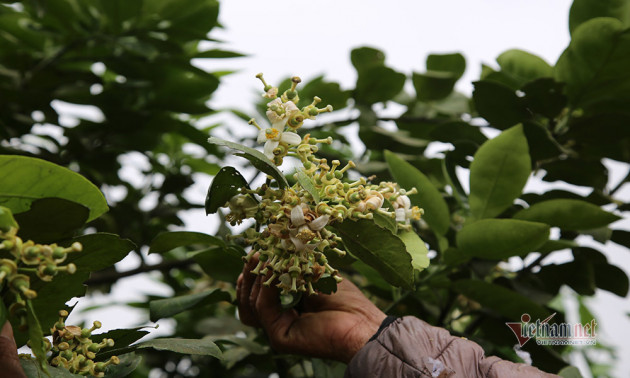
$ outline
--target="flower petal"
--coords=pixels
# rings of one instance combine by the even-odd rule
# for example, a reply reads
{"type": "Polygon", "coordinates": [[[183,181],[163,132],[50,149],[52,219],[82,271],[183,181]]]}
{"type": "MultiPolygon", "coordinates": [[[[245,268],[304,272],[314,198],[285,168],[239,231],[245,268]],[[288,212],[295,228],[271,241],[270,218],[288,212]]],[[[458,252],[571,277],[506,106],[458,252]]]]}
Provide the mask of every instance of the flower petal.
{"type": "Polygon", "coordinates": [[[314,231],[318,231],[325,227],[329,221],[330,217],[329,215],[323,215],[319,217],[310,222],[309,227],[310,229],[314,231]]]}
{"type": "Polygon", "coordinates": [[[258,133],[257,140],[258,143],[262,143],[266,141],[267,140],[266,136],[265,129],[261,129],[258,133]]]}
{"type": "Polygon", "coordinates": [[[274,156],[273,151],[279,144],[279,142],[277,141],[272,140],[268,140],[265,142],[264,149],[264,154],[271,160],[273,160],[274,156]]]}
{"type": "Polygon", "coordinates": [[[395,210],[396,217],[396,221],[398,222],[407,220],[406,219],[406,213],[404,209],[400,208],[395,210]]]}
{"type": "Polygon", "coordinates": [[[300,240],[297,237],[291,236],[290,237],[291,240],[295,246],[297,251],[301,251],[305,249],[306,245],[300,240]]]}
{"type": "Polygon", "coordinates": [[[290,145],[298,145],[301,143],[302,139],[298,134],[291,132],[283,132],[281,137],[280,139],[281,141],[290,145]]]}
{"type": "Polygon", "coordinates": [[[291,211],[291,222],[293,226],[297,227],[302,225],[305,224],[305,220],[303,210],[301,206],[295,206],[291,211]]]}

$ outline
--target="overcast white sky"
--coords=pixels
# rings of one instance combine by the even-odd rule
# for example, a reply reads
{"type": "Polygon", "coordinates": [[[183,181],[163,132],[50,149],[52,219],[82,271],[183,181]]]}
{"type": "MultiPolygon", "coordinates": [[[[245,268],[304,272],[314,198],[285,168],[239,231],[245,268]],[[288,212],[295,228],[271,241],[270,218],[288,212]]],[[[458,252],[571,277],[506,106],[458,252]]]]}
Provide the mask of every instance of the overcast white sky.
{"type": "MultiPolygon", "coordinates": [[[[249,54],[247,58],[223,60],[212,60],[202,65],[210,70],[239,70],[236,74],[225,77],[211,102],[214,107],[235,107],[250,111],[261,87],[254,75],[263,71],[268,82],[273,83],[286,76],[297,75],[306,80],[322,73],[329,79],[340,82],[344,87],[351,87],[357,77],[348,57],[352,47],[371,46],[385,51],[387,64],[401,72],[423,71],[426,56],[431,53],[461,52],[467,59],[467,71],[457,86],[460,91],[470,94],[472,87],[470,83],[479,78],[481,63],[496,65],[494,60],[501,52],[515,47],[537,54],[553,65],[569,41],[568,24],[569,0],[443,0],[436,1],[416,0],[392,0],[388,1],[362,0],[324,0],[318,1],[288,0],[266,1],[244,0],[225,0],[221,2],[220,20],[225,29],[214,31],[211,36],[225,42],[222,46],[209,45],[249,54]]],[[[602,332],[601,340],[624,347],[619,356],[630,355],[630,329],[626,312],[630,311],[627,301],[606,293],[599,292],[596,300],[592,302],[602,332]]],[[[627,251],[609,245],[606,251],[612,263],[621,265],[630,274],[630,259],[627,251]]],[[[208,231],[210,226],[199,216],[191,216],[190,230],[208,231]]],[[[208,182],[200,182],[193,192],[204,199],[208,182]]],[[[615,372],[620,376],[630,370],[629,361],[622,361],[615,372]]]]}

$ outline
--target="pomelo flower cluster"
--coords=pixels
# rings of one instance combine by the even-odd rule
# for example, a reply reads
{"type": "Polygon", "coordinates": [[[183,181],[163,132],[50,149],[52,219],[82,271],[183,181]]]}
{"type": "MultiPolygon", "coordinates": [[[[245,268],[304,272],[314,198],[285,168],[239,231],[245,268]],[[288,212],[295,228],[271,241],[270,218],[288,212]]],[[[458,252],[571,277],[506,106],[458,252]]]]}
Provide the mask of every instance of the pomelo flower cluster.
{"type": "Polygon", "coordinates": [[[0,289],[6,284],[10,289],[13,299],[9,299],[10,304],[5,301],[11,315],[17,317],[20,321],[19,328],[25,331],[27,327],[26,310],[26,300],[31,300],[37,298],[37,293],[31,287],[31,278],[36,277],[43,281],[49,282],[60,272],[71,274],[75,273],[77,268],[73,263],[63,265],[69,253],[79,252],[83,249],[81,244],[77,242],[66,248],[53,244],[37,244],[30,240],[25,242],[17,235],[18,228],[12,227],[4,232],[0,230],[0,253],[9,252],[4,256],[9,258],[0,258],[0,289]]]}
{"type": "Polygon", "coordinates": [[[341,238],[334,232],[334,225],[348,220],[373,219],[376,215],[396,219],[399,228],[410,228],[409,220],[421,218],[422,210],[415,206],[411,207],[407,194],[416,193],[416,188],[406,191],[393,182],[370,183],[363,177],[349,182],[345,177],[346,172],[356,166],[351,160],[342,166],[339,160],[330,161],[316,156],[320,144],[332,144],[332,138],[322,139],[313,138],[308,134],[301,138],[297,133],[306,119],[315,119],[320,113],[332,111],[332,107],[316,108],[321,98],[315,97],[311,103],[300,110],[297,105],[299,98],[296,88],[301,79],[293,76],[291,88],[278,97],[278,88],[268,85],[259,73],[265,91],[263,97],[270,99],[266,114],[272,127],[262,128],[253,118],[249,123],[259,128],[258,143],[264,143],[264,154],[279,167],[287,156],[296,157],[302,164],[295,174],[296,183],[289,188],[281,189],[265,184],[256,189],[241,188],[241,193],[233,197],[226,205],[231,210],[226,219],[233,224],[241,223],[245,218],[253,218],[263,227],[258,231],[252,227],[240,235],[252,248],[245,259],[249,260],[255,254],[259,254],[259,264],[253,269],[252,274],[268,274],[264,286],[275,285],[285,294],[303,292],[315,294],[314,284],[323,277],[333,277],[338,283],[341,279],[337,270],[330,265],[326,256],[330,252],[344,256],[345,252],[341,238]]]}

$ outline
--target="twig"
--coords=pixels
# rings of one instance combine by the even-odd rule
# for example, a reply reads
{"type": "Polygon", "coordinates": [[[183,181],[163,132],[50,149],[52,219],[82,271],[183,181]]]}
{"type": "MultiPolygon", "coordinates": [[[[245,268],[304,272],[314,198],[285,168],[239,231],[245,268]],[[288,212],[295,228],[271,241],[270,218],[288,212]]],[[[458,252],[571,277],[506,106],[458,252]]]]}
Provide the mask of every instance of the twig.
{"type": "Polygon", "coordinates": [[[174,260],[164,261],[160,263],[151,265],[146,265],[127,271],[120,272],[116,271],[112,272],[110,271],[93,273],[91,277],[84,283],[89,286],[94,285],[108,284],[115,282],[122,278],[133,276],[138,274],[145,273],[152,271],[167,271],[173,268],[180,268],[189,266],[195,263],[195,259],[186,259],[184,260],[174,260]]]}

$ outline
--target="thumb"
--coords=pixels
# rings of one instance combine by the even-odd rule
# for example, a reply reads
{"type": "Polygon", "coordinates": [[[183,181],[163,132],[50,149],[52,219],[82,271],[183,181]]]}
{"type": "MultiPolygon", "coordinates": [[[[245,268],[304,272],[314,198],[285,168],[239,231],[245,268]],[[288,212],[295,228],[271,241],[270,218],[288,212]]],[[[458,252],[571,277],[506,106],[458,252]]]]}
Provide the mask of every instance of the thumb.
{"type": "Polygon", "coordinates": [[[21,366],[17,352],[17,347],[13,335],[13,331],[10,323],[7,321],[3,326],[0,335],[0,377],[14,377],[19,378],[26,377],[21,366]]]}

